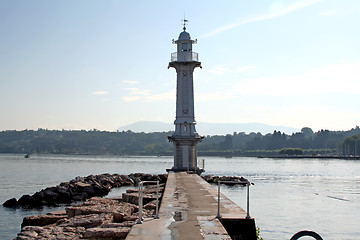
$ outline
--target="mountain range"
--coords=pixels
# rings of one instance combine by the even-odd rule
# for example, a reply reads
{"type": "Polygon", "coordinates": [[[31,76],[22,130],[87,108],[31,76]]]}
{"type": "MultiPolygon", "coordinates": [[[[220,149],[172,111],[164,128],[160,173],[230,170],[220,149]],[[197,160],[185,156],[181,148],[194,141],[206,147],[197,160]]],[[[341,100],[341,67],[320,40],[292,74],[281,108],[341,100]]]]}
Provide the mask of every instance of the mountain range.
{"type": "MultiPolygon", "coordinates": [[[[257,133],[259,132],[262,134],[273,133],[275,130],[289,134],[301,131],[300,130],[292,127],[280,126],[274,126],[262,123],[218,123],[198,122],[196,126],[197,132],[201,135],[223,135],[242,132],[248,133],[253,132],[257,133]]],[[[117,131],[126,131],[130,130],[134,132],[143,132],[147,133],[154,132],[165,132],[174,130],[174,123],[169,123],[153,121],[140,121],[131,124],[120,127],[117,131]]]]}

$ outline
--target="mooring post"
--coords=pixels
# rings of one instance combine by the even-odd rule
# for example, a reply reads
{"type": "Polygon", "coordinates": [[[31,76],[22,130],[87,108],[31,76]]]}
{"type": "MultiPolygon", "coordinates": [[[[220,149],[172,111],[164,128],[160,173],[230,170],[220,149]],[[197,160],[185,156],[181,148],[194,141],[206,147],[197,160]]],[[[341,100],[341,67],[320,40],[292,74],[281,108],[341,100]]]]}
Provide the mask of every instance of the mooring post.
{"type": "Polygon", "coordinates": [[[220,211],[220,180],[218,180],[218,207],[217,216],[216,216],[219,220],[221,218],[220,211]]]}
{"type": "Polygon", "coordinates": [[[142,190],[143,182],[139,182],[138,198],[139,212],[139,217],[136,223],[138,224],[142,224],[142,209],[143,201],[142,190]]]}
{"type": "Polygon", "coordinates": [[[247,214],[246,218],[249,219],[251,218],[249,212],[249,198],[250,200],[249,196],[250,190],[249,191],[250,187],[250,183],[251,184],[248,180],[247,185],[247,214]]]}
{"type": "Polygon", "coordinates": [[[156,210],[154,218],[157,219],[159,218],[158,213],[159,215],[159,181],[156,181],[157,185],[157,189],[156,200],[156,210]]]}

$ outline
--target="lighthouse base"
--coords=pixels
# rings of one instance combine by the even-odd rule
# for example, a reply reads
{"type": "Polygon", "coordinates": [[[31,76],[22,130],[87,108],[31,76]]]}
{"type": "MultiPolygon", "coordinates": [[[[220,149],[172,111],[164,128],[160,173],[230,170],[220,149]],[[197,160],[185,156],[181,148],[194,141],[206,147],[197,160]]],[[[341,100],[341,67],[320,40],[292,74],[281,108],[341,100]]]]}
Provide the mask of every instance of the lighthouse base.
{"type": "Polygon", "coordinates": [[[179,169],[176,169],[172,168],[170,169],[166,169],[167,172],[184,172],[191,173],[195,174],[200,175],[204,172],[206,171],[203,169],[198,168],[196,169],[189,170],[181,169],[183,170],[179,169]]]}
{"type": "Polygon", "coordinates": [[[184,171],[190,172],[194,172],[198,174],[201,174],[204,170],[197,167],[197,156],[196,147],[197,143],[201,141],[203,137],[197,136],[192,137],[176,136],[170,136],[172,137],[168,137],[169,141],[173,142],[174,148],[174,165],[169,171],[177,172],[184,171]]]}

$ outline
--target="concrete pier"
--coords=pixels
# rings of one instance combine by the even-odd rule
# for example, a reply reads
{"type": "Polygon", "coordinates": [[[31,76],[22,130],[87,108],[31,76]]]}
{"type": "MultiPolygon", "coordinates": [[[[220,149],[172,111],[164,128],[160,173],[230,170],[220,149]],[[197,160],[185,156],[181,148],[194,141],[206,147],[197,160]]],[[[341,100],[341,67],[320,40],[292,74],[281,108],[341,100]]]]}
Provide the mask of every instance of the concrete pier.
{"type": "Polygon", "coordinates": [[[135,225],[131,230],[126,239],[132,240],[177,239],[245,239],[251,240],[256,238],[256,231],[254,218],[246,219],[246,212],[221,193],[221,219],[216,218],[218,205],[217,200],[218,196],[217,189],[209,184],[196,174],[188,174],[185,172],[170,172],[168,178],[166,187],[161,204],[158,219],[144,219],[143,223],[135,225]]]}

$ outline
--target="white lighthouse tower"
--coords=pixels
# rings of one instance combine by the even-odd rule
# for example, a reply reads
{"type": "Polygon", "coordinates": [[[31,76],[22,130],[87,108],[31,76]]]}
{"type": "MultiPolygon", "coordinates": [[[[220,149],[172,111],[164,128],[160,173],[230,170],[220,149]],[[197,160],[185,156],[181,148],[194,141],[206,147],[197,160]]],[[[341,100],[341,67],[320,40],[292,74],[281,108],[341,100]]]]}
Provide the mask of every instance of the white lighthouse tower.
{"type": "Polygon", "coordinates": [[[194,112],[194,100],[193,77],[193,72],[196,67],[201,67],[201,62],[198,61],[198,53],[192,51],[192,45],[198,42],[191,39],[190,34],[186,30],[186,24],[187,20],[184,20],[184,31],[180,33],[178,40],[172,42],[177,45],[177,52],[171,54],[171,59],[168,68],[172,67],[176,69],[177,77],[176,108],[175,131],[173,135],[168,137],[169,141],[173,142],[174,146],[174,165],[171,170],[174,171],[188,171],[203,172],[197,166],[197,156],[196,145],[204,138],[196,132],[195,126],[196,124],[194,112]]]}

